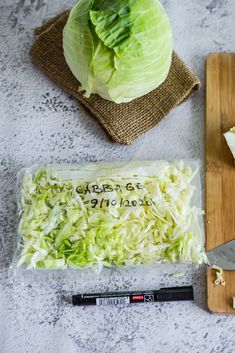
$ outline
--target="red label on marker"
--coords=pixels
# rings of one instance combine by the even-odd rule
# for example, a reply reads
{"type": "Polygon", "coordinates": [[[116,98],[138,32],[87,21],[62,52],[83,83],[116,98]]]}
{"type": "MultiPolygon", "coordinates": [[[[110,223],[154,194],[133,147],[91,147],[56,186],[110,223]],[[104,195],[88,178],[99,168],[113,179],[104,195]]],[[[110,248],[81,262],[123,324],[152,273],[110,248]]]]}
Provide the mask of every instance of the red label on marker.
{"type": "Polygon", "coordinates": [[[132,296],[132,300],[134,300],[138,301],[139,300],[143,300],[144,298],[144,296],[142,295],[138,295],[140,296],[132,296]]]}

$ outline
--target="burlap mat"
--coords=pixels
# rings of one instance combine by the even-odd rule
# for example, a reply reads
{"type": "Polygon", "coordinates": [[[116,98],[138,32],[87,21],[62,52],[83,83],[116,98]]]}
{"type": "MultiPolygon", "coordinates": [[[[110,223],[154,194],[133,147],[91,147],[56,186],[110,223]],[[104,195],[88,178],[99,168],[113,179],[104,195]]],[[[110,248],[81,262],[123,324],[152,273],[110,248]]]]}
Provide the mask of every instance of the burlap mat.
{"type": "Polygon", "coordinates": [[[62,32],[68,18],[69,10],[46,22],[43,26],[35,29],[35,33],[37,37],[30,51],[33,60],[39,67],[44,72],[55,82],[62,87],[77,99],[81,103],[86,106],[89,110],[98,120],[113,140],[123,144],[130,144],[138,137],[153,127],[176,106],[188,97],[194,90],[198,90],[200,86],[200,81],[186,66],[182,60],[174,52],[171,68],[168,76],[164,83],[156,89],[148,94],[131,102],[127,103],[118,104],[102,99],[97,95],[93,95],[89,98],[85,98],[82,93],[78,91],[78,82],[71,72],[65,61],[63,54],[62,41],[62,32]]]}

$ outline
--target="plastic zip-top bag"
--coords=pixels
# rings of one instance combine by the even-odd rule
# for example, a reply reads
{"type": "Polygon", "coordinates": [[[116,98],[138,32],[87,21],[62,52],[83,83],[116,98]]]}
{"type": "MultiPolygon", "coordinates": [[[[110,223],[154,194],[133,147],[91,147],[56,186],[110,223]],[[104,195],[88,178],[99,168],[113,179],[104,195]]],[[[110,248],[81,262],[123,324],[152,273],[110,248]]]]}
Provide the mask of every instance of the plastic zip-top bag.
{"type": "Polygon", "coordinates": [[[21,171],[18,181],[19,187],[19,214],[17,246],[13,262],[15,267],[23,267],[29,269],[58,269],[95,267],[99,268],[115,266],[122,267],[154,263],[189,263],[200,264],[206,261],[202,228],[201,192],[200,185],[199,166],[197,161],[178,161],[174,162],[160,161],[139,161],[137,162],[105,163],[98,163],[75,165],[36,166],[21,171]]]}

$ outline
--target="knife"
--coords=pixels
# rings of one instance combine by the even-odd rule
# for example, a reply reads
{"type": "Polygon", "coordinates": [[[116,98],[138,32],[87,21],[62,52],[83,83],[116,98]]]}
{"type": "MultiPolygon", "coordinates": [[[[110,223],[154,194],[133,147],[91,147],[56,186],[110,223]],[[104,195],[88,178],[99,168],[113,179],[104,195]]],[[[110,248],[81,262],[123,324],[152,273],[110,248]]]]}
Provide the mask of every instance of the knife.
{"type": "Polygon", "coordinates": [[[235,239],[231,241],[230,241],[211,250],[207,252],[207,256],[208,260],[210,266],[217,266],[224,270],[228,270],[230,271],[235,270],[235,239]]]}

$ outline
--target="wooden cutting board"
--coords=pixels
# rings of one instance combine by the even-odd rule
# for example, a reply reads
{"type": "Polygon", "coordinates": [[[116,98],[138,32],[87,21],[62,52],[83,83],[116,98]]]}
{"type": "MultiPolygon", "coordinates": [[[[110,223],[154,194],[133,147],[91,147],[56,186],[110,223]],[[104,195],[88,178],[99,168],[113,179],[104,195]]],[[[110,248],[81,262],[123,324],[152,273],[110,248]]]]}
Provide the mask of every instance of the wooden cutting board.
{"type": "MultiPolygon", "coordinates": [[[[233,158],[224,138],[223,133],[229,130],[232,126],[235,126],[235,53],[214,53],[208,55],[206,62],[206,249],[208,251],[235,238],[235,166],[233,158]]],[[[235,295],[235,271],[224,271],[224,278],[226,282],[226,286],[214,286],[215,274],[215,270],[207,269],[207,301],[209,310],[214,313],[229,314],[235,314],[235,310],[232,306],[232,300],[235,295]]]]}

